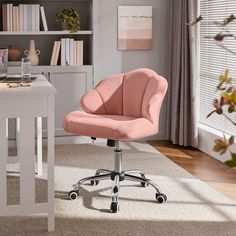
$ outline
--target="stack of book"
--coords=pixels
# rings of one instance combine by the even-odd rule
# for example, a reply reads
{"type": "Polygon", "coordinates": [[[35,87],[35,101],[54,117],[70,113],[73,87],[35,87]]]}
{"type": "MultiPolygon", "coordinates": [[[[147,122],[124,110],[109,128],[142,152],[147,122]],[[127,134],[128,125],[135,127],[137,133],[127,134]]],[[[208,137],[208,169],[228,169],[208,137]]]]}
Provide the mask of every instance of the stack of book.
{"type": "Polygon", "coordinates": [[[42,19],[43,23],[44,29],[46,31],[48,30],[47,25],[46,19],[44,11],[44,8],[38,4],[19,4],[18,6],[14,6],[12,5],[14,4],[11,3],[7,4],[2,4],[2,17],[3,31],[40,31],[40,11],[42,19]]]}
{"type": "Polygon", "coordinates": [[[59,52],[61,48],[61,66],[65,66],[70,65],[68,66],[79,65],[83,65],[83,42],[82,40],[76,41],[74,39],[70,38],[62,38],[61,41],[55,41],[54,43],[52,52],[50,65],[57,65],[59,57],[59,52]]]}

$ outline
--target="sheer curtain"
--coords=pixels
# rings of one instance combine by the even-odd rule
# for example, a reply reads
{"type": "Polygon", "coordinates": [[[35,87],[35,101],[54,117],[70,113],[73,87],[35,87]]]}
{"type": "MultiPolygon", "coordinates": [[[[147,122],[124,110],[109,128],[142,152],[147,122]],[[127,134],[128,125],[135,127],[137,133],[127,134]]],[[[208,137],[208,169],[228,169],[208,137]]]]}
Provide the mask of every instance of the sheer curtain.
{"type": "Polygon", "coordinates": [[[197,111],[196,113],[197,105],[197,91],[196,80],[194,80],[197,70],[197,57],[196,48],[197,36],[196,32],[197,27],[192,27],[187,25],[188,22],[192,22],[197,17],[198,11],[198,0],[171,0],[171,37],[170,60],[170,75],[171,85],[169,88],[169,106],[168,113],[169,117],[168,138],[175,144],[186,146],[197,146],[197,111]]]}

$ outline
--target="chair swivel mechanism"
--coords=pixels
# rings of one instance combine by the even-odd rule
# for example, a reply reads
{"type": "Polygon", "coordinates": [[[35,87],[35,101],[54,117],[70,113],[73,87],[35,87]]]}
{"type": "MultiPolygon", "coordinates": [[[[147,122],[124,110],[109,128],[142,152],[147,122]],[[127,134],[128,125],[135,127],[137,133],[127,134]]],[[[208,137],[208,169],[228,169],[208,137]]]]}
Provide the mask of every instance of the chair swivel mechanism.
{"type": "Polygon", "coordinates": [[[93,89],[87,92],[81,99],[80,103],[83,111],[73,111],[66,116],[64,122],[64,127],[65,131],[76,134],[96,138],[103,138],[108,140],[107,144],[114,147],[114,170],[98,169],[94,176],[83,178],[76,183],[73,190],[69,192],[68,196],[72,200],[76,199],[79,195],[80,185],[85,182],[89,182],[93,185],[97,185],[102,180],[109,179],[113,180],[112,193],[112,200],[110,210],[115,213],[119,210],[118,198],[120,182],[126,180],[138,182],[144,187],[151,186],[155,189],[156,193],[155,197],[158,203],[164,203],[167,199],[166,195],[160,192],[156,184],[146,177],[142,171],[136,169],[124,171],[122,168],[122,152],[119,141],[132,141],[147,137],[158,133],[158,124],[161,105],[167,90],[168,85],[166,79],[149,69],[141,68],[126,73],[114,75],[103,80],[93,89]]]}

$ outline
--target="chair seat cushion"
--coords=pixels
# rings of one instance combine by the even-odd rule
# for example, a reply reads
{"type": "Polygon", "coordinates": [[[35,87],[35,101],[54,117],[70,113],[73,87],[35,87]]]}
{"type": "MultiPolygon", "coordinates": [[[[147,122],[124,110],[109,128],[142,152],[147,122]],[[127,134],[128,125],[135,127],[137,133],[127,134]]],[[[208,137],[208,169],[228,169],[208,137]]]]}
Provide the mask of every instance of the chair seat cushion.
{"type": "Polygon", "coordinates": [[[117,140],[123,141],[134,140],[156,134],[157,130],[155,126],[148,119],[144,118],[131,117],[127,116],[113,115],[104,115],[92,114],[81,111],[76,111],[69,113],[66,117],[64,121],[64,128],[67,132],[74,133],[80,135],[101,138],[117,140]]]}

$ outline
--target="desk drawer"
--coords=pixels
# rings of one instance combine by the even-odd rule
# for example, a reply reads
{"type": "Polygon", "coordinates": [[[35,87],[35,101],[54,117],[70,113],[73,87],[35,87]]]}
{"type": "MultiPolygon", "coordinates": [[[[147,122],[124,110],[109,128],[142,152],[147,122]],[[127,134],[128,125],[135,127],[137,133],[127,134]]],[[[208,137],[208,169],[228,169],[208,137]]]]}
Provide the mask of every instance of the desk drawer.
{"type": "Polygon", "coordinates": [[[8,96],[7,97],[5,93],[4,95],[0,95],[0,110],[1,114],[7,118],[26,117],[30,117],[47,116],[47,101],[48,97],[47,94],[12,94],[8,96]]]}

